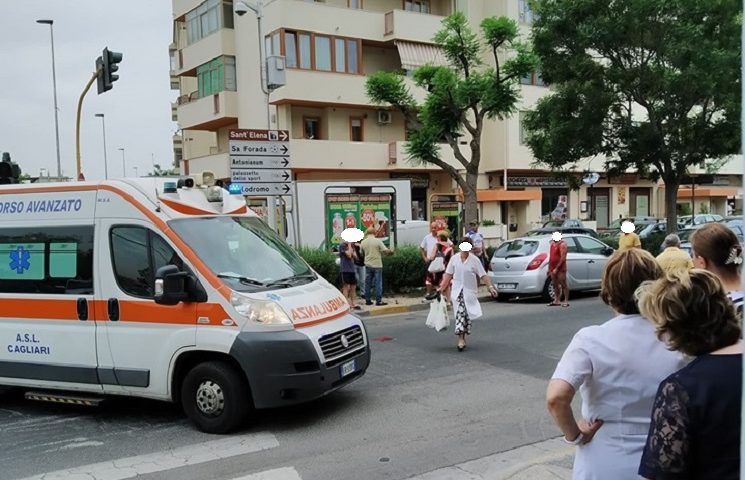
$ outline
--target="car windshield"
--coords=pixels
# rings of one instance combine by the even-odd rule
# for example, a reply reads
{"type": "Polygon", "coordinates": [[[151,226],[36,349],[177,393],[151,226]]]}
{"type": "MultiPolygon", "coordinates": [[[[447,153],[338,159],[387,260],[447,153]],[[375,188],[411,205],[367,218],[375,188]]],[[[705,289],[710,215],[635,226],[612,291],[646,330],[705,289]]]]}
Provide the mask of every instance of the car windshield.
{"type": "Polygon", "coordinates": [[[539,242],[530,240],[516,240],[504,243],[495,251],[494,258],[509,258],[527,256],[534,254],[538,248],[539,242]]]}
{"type": "Polygon", "coordinates": [[[315,274],[304,260],[259,218],[222,216],[215,217],[172,220],[169,225],[212,271],[236,290],[254,290],[264,288],[288,287],[301,283],[308,283],[316,278],[315,274]]]}
{"type": "Polygon", "coordinates": [[[544,223],[543,227],[560,227],[564,225],[564,221],[562,220],[553,220],[545,223],[544,223]]]}

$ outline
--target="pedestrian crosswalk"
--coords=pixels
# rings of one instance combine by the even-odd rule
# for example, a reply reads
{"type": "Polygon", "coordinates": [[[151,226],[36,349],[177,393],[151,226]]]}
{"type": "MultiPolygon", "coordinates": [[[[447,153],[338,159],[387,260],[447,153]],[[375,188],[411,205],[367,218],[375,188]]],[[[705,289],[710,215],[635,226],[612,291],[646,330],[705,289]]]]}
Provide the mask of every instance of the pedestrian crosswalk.
{"type": "MultiPolygon", "coordinates": [[[[165,472],[171,470],[258,452],[278,447],[279,443],[276,437],[270,433],[263,432],[229,437],[157,452],[117,459],[66,469],[43,473],[22,479],[23,480],[123,480],[165,472]]],[[[294,467],[282,467],[237,477],[229,480],[303,480],[294,467]]]]}

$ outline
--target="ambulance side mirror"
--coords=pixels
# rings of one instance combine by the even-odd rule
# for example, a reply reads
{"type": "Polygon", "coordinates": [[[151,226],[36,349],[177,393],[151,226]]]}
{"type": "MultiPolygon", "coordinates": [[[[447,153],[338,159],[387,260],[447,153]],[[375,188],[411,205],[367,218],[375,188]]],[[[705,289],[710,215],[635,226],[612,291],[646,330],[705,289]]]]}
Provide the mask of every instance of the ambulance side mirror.
{"type": "Polygon", "coordinates": [[[155,276],[154,295],[154,299],[157,304],[168,305],[175,305],[181,302],[188,301],[190,296],[189,296],[187,288],[191,275],[187,272],[183,272],[173,265],[167,265],[158,269],[155,276]]]}

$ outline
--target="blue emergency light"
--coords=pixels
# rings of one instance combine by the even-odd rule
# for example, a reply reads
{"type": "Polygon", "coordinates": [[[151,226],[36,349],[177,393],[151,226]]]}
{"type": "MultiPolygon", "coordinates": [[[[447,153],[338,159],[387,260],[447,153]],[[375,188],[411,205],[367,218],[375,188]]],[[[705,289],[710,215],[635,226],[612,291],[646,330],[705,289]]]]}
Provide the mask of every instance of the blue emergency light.
{"type": "Polygon", "coordinates": [[[228,190],[230,194],[239,194],[242,192],[242,188],[240,184],[237,184],[233,183],[228,186],[228,190]]]}

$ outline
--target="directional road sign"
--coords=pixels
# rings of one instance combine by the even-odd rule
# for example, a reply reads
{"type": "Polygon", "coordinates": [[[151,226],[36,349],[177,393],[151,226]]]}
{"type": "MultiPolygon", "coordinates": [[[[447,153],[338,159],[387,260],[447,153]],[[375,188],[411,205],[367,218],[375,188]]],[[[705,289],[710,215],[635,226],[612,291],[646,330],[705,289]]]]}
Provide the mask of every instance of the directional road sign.
{"type": "Polygon", "coordinates": [[[285,130],[231,129],[229,133],[230,164],[231,178],[231,192],[252,196],[265,196],[292,195],[289,132],[285,130]]]}
{"type": "Polygon", "coordinates": [[[269,196],[292,195],[292,189],[289,183],[232,183],[229,188],[231,193],[239,193],[243,195],[256,196],[269,196]]]}
{"type": "Polygon", "coordinates": [[[235,169],[231,169],[231,182],[242,183],[250,183],[257,182],[262,183],[285,182],[291,181],[291,170],[283,170],[275,169],[271,170],[267,169],[235,169]]]}
{"type": "Polygon", "coordinates": [[[230,169],[242,169],[246,168],[253,169],[285,169],[289,167],[290,161],[288,156],[269,157],[265,156],[242,156],[232,155],[230,158],[230,169]]]}

